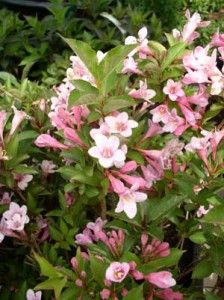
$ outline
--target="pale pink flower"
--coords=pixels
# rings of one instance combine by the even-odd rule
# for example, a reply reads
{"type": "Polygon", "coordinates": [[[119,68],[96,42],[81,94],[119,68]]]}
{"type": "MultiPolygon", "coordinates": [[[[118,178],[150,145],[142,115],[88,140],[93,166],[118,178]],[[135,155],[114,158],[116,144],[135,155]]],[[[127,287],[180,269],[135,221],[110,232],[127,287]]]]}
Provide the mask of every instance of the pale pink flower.
{"type": "Polygon", "coordinates": [[[129,57],[124,60],[124,66],[121,72],[124,74],[141,74],[142,72],[138,69],[138,65],[136,61],[135,62],[134,58],[129,56],[129,57]]]}
{"type": "Polygon", "coordinates": [[[52,137],[48,134],[40,134],[42,135],[38,136],[34,143],[35,143],[36,146],[41,147],[45,147],[63,149],[68,149],[69,147],[59,142],[54,138],[52,137]]]}
{"type": "Polygon", "coordinates": [[[86,227],[91,230],[93,231],[94,236],[94,240],[98,241],[98,233],[102,231],[103,227],[107,222],[107,220],[103,220],[99,217],[98,217],[95,222],[89,222],[86,227]]]}
{"type": "Polygon", "coordinates": [[[101,134],[97,134],[94,138],[96,145],[88,150],[89,155],[93,157],[98,159],[101,166],[105,168],[109,168],[113,166],[114,165],[119,168],[123,166],[124,164],[125,158],[126,158],[124,153],[120,148],[119,150],[120,143],[119,138],[115,136],[112,136],[108,138],[105,136],[101,134]]]}
{"type": "Polygon", "coordinates": [[[39,109],[43,112],[45,112],[46,107],[46,103],[47,104],[45,99],[40,99],[42,100],[39,100],[38,106],[39,104],[39,109]]]}
{"type": "Polygon", "coordinates": [[[98,128],[94,128],[90,130],[90,137],[91,135],[92,139],[95,139],[95,136],[99,134],[101,134],[108,137],[110,136],[110,132],[109,128],[106,123],[101,121],[100,127],[98,128]]]}
{"type": "Polygon", "coordinates": [[[190,141],[185,147],[186,150],[190,152],[194,152],[196,150],[201,150],[206,149],[208,148],[210,144],[209,142],[210,136],[207,136],[199,138],[197,137],[192,137],[190,141]]]}
{"type": "Polygon", "coordinates": [[[136,128],[138,125],[138,123],[136,121],[132,120],[130,120],[128,115],[126,112],[122,112],[115,116],[109,116],[105,117],[105,122],[111,134],[119,134],[124,137],[130,137],[132,134],[132,128],[136,128]]]}
{"type": "Polygon", "coordinates": [[[146,38],[148,33],[146,27],[142,27],[138,32],[138,38],[137,38],[133,36],[129,36],[125,39],[125,43],[126,45],[130,45],[137,44],[137,46],[134,50],[129,53],[129,56],[133,56],[134,54],[138,52],[141,59],[143,59],[147,58],[147,56],[151,55],[152,52],[150,50],[148,46],[148,39],[146,38]]]}
{"type": "Polygon", "coordinates": [[[76,240],[76,243],[80,245],[87,245],[93,243],[93,235],[91,231],[92,230],[85,228],[87,229],[84,229],[82,233],[78,234],[75,236],[76,240]]]}
{"type": "Polygon", "coordinates": [[[171,289],[164,289],[166,290],[155,291],[154,294],[161,299],[166,300],[183,300],[183,294],[179,292],[175,292],[171,289]]]}
{"type": "Polygon", "coordinates": [[[27,224],[29,222],[29,218],[27,215],[27,207],[24,205],[20,207],[17,203],[13,202],[11,202],[8,210],[3,213],[3,217],[8,229],[11,230],[19,231],[23,231],[25,224],[27,224]]]}
{"type": "Polygon", "coordinates": [[[189,70],[187,74],[186,73],[182,81],[182,82],[187,85],[196,83],[199,84],[203,83],[207,83],[209,82],[208,78],[208,74],[202,70],[195,71],[189,70]]]}
{"type": "Polygon", "coordinates": [[[32,181],[33,177],[33,175],[27,174],[16,174],[15,173],[14,178],[16,181],[17,185],[21,190],[25,190],[27,187],[29,182],[32,181]]]}
{"type": "Polygon", "coordinates": [[[191,126],[195,126],[197,124],[197,120],[200,119],[201,119],[201,117],[200,113],[197,112],[192,110],[189,103],[188,102],[186,97],[182,97],[178,102],[178,104],[186,120],[191,126]]]}
{"type": "Polygon", "coordinates": [[[54,169],[57,167],[54,163],[53,161],[45,160],[44,159],[41,163],[41,168],[45,176],[49,175],[47,174],[51,174],[55,173],[56,170],[54,169]]]}
{"type": "Polygon", "coordinates": [[[206,107],[208,104],[208,100],[209,96],[207,92],[206,94],[206,87],[204,85],[200,84],[198,91],[193,95],[192,96],[188,96],[187,99],[188,102],[196,105],[200,107],[206,107]]]}
{"type": "Polygon", "coordinates": [[[75,80],[79,79],[87,81],[91,83],[91,84],[95,84],[95,80],[94,78],[85,65],[78,56],[71,56],[70,59],[72,63],[72,68],[68,68],[66,73],[68,80],[75,80]]]}
{"type": "Polygon", "coordinates": [[[164,104],[162,104],[158,106],[150,111],[150,112],[153,116],[152,121],[155,123],[157,123],[161,121],[165,123],[168,119],[170,115],[169,113],[168,106],[164,104]]]}
{"type": "Polygon", "coordinates": [[[158,287],[161,288],[165,289],[173,286],[176,285],[176,281],[175,280],[172,276],[172,273],[171,273],[167,271],[160,271],[162,272],[157,272],[151,273],[145,276],[145,279],[149,282],[158,287]]]}
{"type": "Polygon", "coordinates": [[[170,100],[175,101],[180,97],[184,96],[185,94],[182,88],[182,84],[179,82],[175,82],[171,79],[170,78],[167,82],[166,86],[163,88],[163,92],[167,95],[169,96],[170,100]]]}
{"type": "Polygon", "coordinates": [[[173,108],[170,113],[167,119],[165,119],[164,125],[162,129],[164,133],[165,132],[168,132],[175,133],[175,132],[179,127],[184,125],[185,124],[185,120],[177,115],[177,112],[175,108],[173,108]]]}
{"type": "Polygon", "coordinates": [[[11,198],[13,194],[12,192],[10,196],[8,192],[4,192],[0,201],[0,205],[10,204],[9,203],[11,202],[11,198]]]}
{"type": "Polygon", "coordinates": [[[14,111],[14,116],[12,121],[11,128],[9,135],[13,135],[16,130],[21,123],[26,117],[27,119],[27,115],[24,111],[20,111],[14,106],[12,106],[12,107],[14,111]]]}
{"type": "Polygon", "coordinates": [[[224,44],[223,46],[218,48],[218,50],[221,56],[220,58],[223,62],[224,60],[224,44]]]}
{"type": "Polygon", "coordinates": [[[190,43],[196,38],[200,35],[195,31],[198,27],[207,27],[210,23],[210,21],[201,21],[201,16],[196,11],[191,17],[189,9],[188,11],[187,9],[185,16],[187,17],[188,21],[186,25],[185,25],[181,34],[182,36],[183,41],[190,43]]]}
{"type": "Polygon", "coordinates": [[[128,263],[112,262],[108,268],[107,267],[106,274],[106,279],[113,282],[117,282],[119,283],[123,281],[128,274],[130,267],[128,263]]]}
{"type": "Polygon", "coordinates": [[[224,87],[224,76],[222,75],[214,75],[216,76],[211,76],[211,82],[212,80],[211,88],[211,92],[210,90],[211,95],[218,95],[223,91],[224,87]]]}
{"type": "Polygon", "coordinates": [[[216,156],[217,148],[219,144],[224,137],[224,129],[220,130],[215,130],[215,131],[211,133],[210,140],[211,147],[213,160],[217,159],[216,158],[216,156]]]}
{"type": "Polygon", "coordinates": [[[199,218],[207,214],[213,207],[213,205],[209,204],[208,210],[207,208],[206,210],[204,205],[199,207],[196,213],[197,217],[199,218]]]}
{"type": "Polygon", "coordinates": [[[219,32],[216,32],[213,36],[212,38],[211,45],[217,47],[223,47],[224,45],[224,34],[220,34],[219,32]]]}
{"type": "Polygon", "coordinates": [[[60,108],[62,108],[66,109],[68,104],[68,99],[71,92],[75,87],[74,86],[71,82],[68,81],[61,83],[59,86],[54,88],[55,92],[56,92],[57,96],[55,96],[51,97],[51,109],[52,111],[56,111],[60,108]]]}
{"type": "Polygon", "coordinates": [[[130,188],[125,188],[125,191],[120,194],[119,195],[119,201],[115,210],[116,213],[120,213],[120,212],[124,211],[130,219],[134,218],[137,212],[137,202],[142,202],[146,200],[147,198],[147,194],[138,191],[139,186],[137,185],[135,185],[130,188]]]}
{"type": "Polygon", "coordinates": [[[3,141],[3,133],[6,120],[7,114],[5,111],[0,111],[0,138],[2,143],[3,141]]]}
{"type": "Polygon", "coordinates": [[[26,294],[26,300],[41,300],[42,294],[42,292],[40,291],[35,292],[31,289],[29,289],[26,294]]]}
{"type": "Polygon", "coordinates": [[[140,88],[138,89],[132,89],[129,93],[128,95],[134,98],[138,99],[142,99],[146,101],[151,104],[152,102],[149,100],[152,99],[154,96],[155,98],[156,92],[154,90],[150,89],[148,89],[146,79],[145,81],[141,81],[141,79],[139,83],[140,88]]]}

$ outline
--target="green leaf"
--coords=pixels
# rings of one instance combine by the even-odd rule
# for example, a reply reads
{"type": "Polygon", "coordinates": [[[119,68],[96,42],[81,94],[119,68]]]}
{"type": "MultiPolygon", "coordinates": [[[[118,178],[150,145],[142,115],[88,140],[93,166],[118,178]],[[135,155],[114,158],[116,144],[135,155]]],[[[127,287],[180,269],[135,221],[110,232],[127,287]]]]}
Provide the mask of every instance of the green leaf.
{"type": "Polygon", "coordinates": [[[116,73],[118,66],[122,64],[124,60],[127,56],[136,46],[137,45],[129,45],[123,46],[119,45],[109,51],[103,60],[99,65],[103,67],[102,68],[100,76],[102,83],[101,90],[104,95],[109,92],[110,88],[110,85],[108,85],[108,81],[113,81],[114,73],[116,73]]]}
{"type": "Polygon", "coordinates": [[[144,300],[143,293],[143,285],[141,285],[132,289],[127,293],[129,294],[122,299],[126,300],[144,300]]]}
{"type": "Polygon", "coordinates": [[[80,170],[77,170],[73,167],[69,166],[65,166],[58,169],[57,172],[58,172],[64,175],[66,178],[74,180],[82,183],[87,184],[94,186],[100,185],[99,184],[98,178],[97,178],[93,176],[89,176],[85,174],[86,173],[80,170]]]}
{"type": "Polygon", "coordinates": [[[35,285],[35,290],[54,290],[56,299],[60,299],[60,297],[62,290],[65,286],[67,282],[67,280],[66,278],[62,278],[54,277],[56,278],[51,278],[41,283],[36,286],[35,285]]]}
{"type": "Polygon", "coordinates": [[[172,248],[169,256],[154,260],[146,264],[139,267],[139,270],[146,274],[160,270],[166,268],[177,265],[179,260],[184,252],[185,251],[180,250],[176,248],[172,248]]]}
{"type": "Polygon", "coordinates": [[[212,223],[214,225],[224,225],[224,207],[222,204],[211,209],[200,221],[203,222],[208,223],[212,223]]]}
{"type": "Polygon", "coordinates": [[[25,130],[27,131],[22,131],[22,132],[18,134],[18,140],[21,141],[29,139],[35,139],[38,135],[38,133],[32,130],[25,130]]]}
{"type": "Polygon", "coordinates": [[[206,241],[206,239],[203,233],[201,232],[197,232],[193,234],[189,237],[190,240],[197,244],[204,244],[206,241]]]}
{"type": "Polygon", "coordinates": [[[154,221],[160,218],[164,215],[171,211],[171,210],[176,208],[181,202],[183,202],[186,197],[185,196],[169,195],[161,199],[150,199],[150,201],[148,203],[148,217],[150,221],[154,221]]]}
{"type": "Polygon", "coordinates": [[[90,255],[90,266],[92,274],[97,283],[101,286],[104,286],[104,282],[105,274],[107,266],[107,265],[100,260],[95,257],[96,256],[90,255]]]}
{"type": "Polygon", "coordinates": [[[87,92],[83,92],[78,90],[73,90],[70,94],[68,102],[69,106],[70,107],[84,104],[88,105],[97,104],[99,103],[99,100],[97,90],[95,91],[97,92],[90,92],[92,93],[87,92]]]}
{"type": "Polygon", "coordinates": [[[97,92],[97,88],[96,88],[87,81],[83,80],[72,80],[72,83],[74,83],[75,88],[80,91],[87,92],[97,92]]]}
{"type": "Polygon", "coordinates": [[[27,165],[21,165],[23,164],[19,165],[18,165],[15,167],[13,169],[14,172],[20,174],[37,174],[38,172],[35,168],[26,166],[27,165]]]}
{"type": "Polygon", "coordinates": [[[69,288],[66,289],[62,294],[60,298],[60,300],[73,300],[78,298],[78,294],[80,291],[80,289],[76,286],[74,285],[73,287],[69,288]]]}
{"type": "Polygon", "coordinates": [[[168,49],[166,56],[165,56],[161,65],[161,67],[162,71],[172,64],[173,61],[178,58],[184,53],[186,46],[187,45],[183,42],[179,42],[168,49]]]}
{"type": "Polygon", "coordinates": [[[124,108],[131,106],[136,105],[136,102],[130,97],[125,95],[123,96],[113,96],[107,99],[105,104],[103,108],[103,112],[107,114],[108,113],[124,108]]]}
{"type": "Polygon", "coordinates": [[[57,277],[62,275],[54,268],[52,264],[51,264],[44,258],[40,256],[36,253],[34,253],[34,256],[40,267],[41,273],[43,275],[51,278],[52,277],[57,277]]]}
{"type": "Polygon", "coordinates": [[[212,264],[210,261],[204,260],[202,261],[196,265],[193,271],[192,276],[193,279],[202,279],[209,276],[213,271],[212,264]]]}
{"type": "Polygon", "coordinates": [[[93,76],[94,76],[97,80],[99,76],[98,73],[99,68],[97,60],[96,53],[88,44],[82,41],[71,39],[61,37],[63,38],[63,39],[77,55],[82,61],[93,76]]]}
{"type": "Polygon", "coordinates": [[[222,299],[213,293],[211,292],[206,292],[206,300],[222,300],[222,299]]]}
{"type": "Polygon", "coordinates": [[[137,151],[133,150],[129,150],[127,154],[127,157],[132,160],[133,160],[137,161],[135,162],[139,164],[144,164],[144,157],[137,151]]]}

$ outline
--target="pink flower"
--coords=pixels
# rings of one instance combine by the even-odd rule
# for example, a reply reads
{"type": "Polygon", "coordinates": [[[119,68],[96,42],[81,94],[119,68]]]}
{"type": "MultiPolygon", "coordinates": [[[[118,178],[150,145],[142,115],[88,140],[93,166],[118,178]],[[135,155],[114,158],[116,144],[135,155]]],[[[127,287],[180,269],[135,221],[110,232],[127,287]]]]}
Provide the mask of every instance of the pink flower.
{"type": "Polygon", "coordinates": [[[68,149],[69,147],[59,142],[54,138],[52,137],[48,134],[41,134],[35,141],[35,145],[39,147],[46,147],[53,148],[64,149],[68,149]]]}
{"type": "Polygon", "coordinates": [[[172,276],[172,273],[171,273],[167,271],[160,271],[162,272],[157,272],[151,273],[146,276],[145,277],[146,280],[156,286],[160,288],[161,288],[165,289],[173,286],[176,285],[176,281],[175,280],[172,276]]]}
{"type": "Polygon", "coordinates": [[[35,292],[31,289],[29,289],[26,294],[26,300],[41,300],[42,294],[42,292],[40,291],[35,292]]]}
{"type": "Polygon", "coordinates": [[[114,164],[117,168],[124,166],[125,156],[124,152],[120,149],[118,149],[120,145],[120,142],[117,136],[112,136],[108,138],[105,136],[101,134],[97,134],[94,138],[96,145],[88,150],[89,155],[93,157],[98,159],[101,166],[105,168],[109,168],[113,166],[114,164]]]}
{"type": "Polygon", "coordinates": [[[154,90],[150,89],[147,88],[147,83],[145,79],[145,81],[141,81],[141,79],[139,83],[140,87],[138,90],[134,89],[129,92],[129,96],[130,96],[137,99],[142,99],[150,103],[152,102],[148,100],[153,99],[151,98],[155,97],[156,93],[154,90]]]}
{"type": "Polygon", "coordinates": [[[183,294],[179,292],[175,292],[171,289],[164,289],[166,290],[162,290],[154,292],[156,296],[160,298],[160,299],[167,300],[183,300],[183,294]]]}
{"type": "Polygon", "coordinates": [[[197,120],[200,119],[201,119],[201,115],[199,113],[192,110],[188,102],[186,97],[182,97],[178,102],[178,104],[186,120],[191,126],[195,126],[197,124],[197,120]]]}
{"type": "Polygon", "coordinates": [[[41,163],[41,168],[45,176],[49,175],[47,174],[51,174],[55,173],[56,170],[55,169],[57,166],[52,162],[54,161],[44,160],[41,163]]]}
{"type": "Polygon", "coordinates": [[[93,236],[91,230],[86,228],[87,229],[84,229],[83,233],[78,234],[75,236],[76,240],[76,243],[80,245],[87,245],[93,243],[93,238],[92,240],[93,236]]]}
{"type": "Polygon", "coordinates": [[[162,127],[163,132],[170,132],[176,134],[176,130],[180,128],[181,126],[185,125],[185,120],[177,115],[177,112],[175,108],[173,108],[168,117],[165,121],[164,124],[163,129],[162,127]]]}
{"type": "Polygon", "coordinates": [[[125,164],[120,170],[121,173],[127,173],[133,171],[135,171],[136,170],[138,166],[136,162],[134,161],[130,161],[126,163],[125,164]]]}
{"type": "Polygon", "coordinates": [[[130,269],[130,267],[128,263],[112,262],[108,268],[107,267],[106,274],[106,279],[111,281],[113,282],[117,282],[119,283],[123,281],[127,275],[130,269]]]}
{"type": "Polygon", "coordinates": [[[27,114],[25,112],[17,110],[16,107],[12,106],[12,107],[14,111],[14,116],[12,122],[11,129],[9,135],[13,135],[16,130],[21,123],[27,116],[27,114]]]}
{"type": "Polygon", "coordinates": [[[112,189],[115,193],[119,194],[124,192],[125,191],[125,187],[122,181],[116,178],[109,173],[108,176],[108,178],[111,184],[112,189]]]}
{"type": "Polygon", "coordinates": [[[148,122],[148,129],[146,133],[143,138],[144,141],[147,138],[152,137],[158,134],[161,134],[163,132],[162,128],[158,123],[154,123],[153,121],[149,119],[148,122]]]}
{"type": "Polygon", "coordinates": [[[132,134],[132,128],[136,128],[138,125],[138,123],[137,122],[133,120],[129,120],[129,117],[127,113],[126,112],[122,112],[115,116],[109,116],[105,117],[105,122],[111,134],[119,134],[124,137],[130,137],[132,134]]]}
{"type": "Polygon", "coordinates": [[[150,244],[144,246],[143,244],[143,255],[145,256],[149,256],[151,260],[152,259],[153,259],[161,257],[165,257],[170,255],[170,252],[169,243],[165,242],[162,242],[155,239],[154,238],[150,244]]]}
{"type": "Polygon", "coordinates": [[[209,82],[207,73],[202,70],[195,71],[189,70],[189,71],[184,77],[182,81],[183,83],[187,85],[196,83],[200,84],[203,83],[207,83],[209,82]]]}
{"type": "Polygon", "coordinates": [[[188,21],[186,25],[185,25],[183,29],[182,34],[183,41],[190,43],[196,38],[200,35],[195,31],[197,28],[198,27],[207,27],[210,23],[210,21],[205,21],[203,22],[202,23],[200,14],[196,13],[195,13],[191,16],[190,17],[190,12],[191,11],[187,10],[185,16],[187,17],[188,21]]]}
{"type": "Polygon", "coordinates": [[[29,221],[29,218],[26,213],[27,213],[27,208],[24,204],[21,208],[17,203],[13,202],[11,202],[9,208],[10,209],[3,213],[3,217],[8,229],[10,230],[21,231],[24,229],[25,223],[26,225],[29,221]]]}
{"type": "Polygon", "coordinates": [[[92,139],[95,139],[95,137],[97,134],[101,134],[108,137],[110,136],[110,132],[109,128],[105,122],[101,121],[100,127],[98,128],[94,128],[90,130],[90,137],[91,135],[92,139]]]}
{"type": "Polygon", "coordinates": [[[150,112],[153,116],[152,121],[155,123],[159,123],[161,121],[165,123],[168,120],[169,116],[168,106],[164,104],[162,104],[158,106],[150,111],[150,112]]]}
{"type": "Polygon", "coordinates": [[[21,190],[25,190],[27,187],[29,182],[32,181],[33,177],[33,175],[27,174],[16,174],[14,175],[14,179],[15,179],[18,186],[21,190]]]}
{"type": "Polygon", "coordinates": [[[125,191],[120,194],[119,195],[119,201],[115,210],[116,213],[120,213],[120,212],[124,211],[130,219],[134,218],[137,212],[137,207],[136,203],[145,201],[147,198],[147,194],[143,193],[138,191],[138,187],[139,186],[135,185],[130,188],[125,188],[125,191]]]}
{"type": "Polygon", "coordinates": [[[95,80],[94,78],[85,65],[78,56],[71,56],[70,59],[72,63],[72,68],[68,68],[67,71],[67,76],[68,80],[74,80],[81,79],[90,82],[91,84],[95,84],[95,80]]]}
{"type": "Polygon", "coordinates": [[[182,84],[179,82],[175,82],[171,79],[170,78],[167,82],[166,86],[163,88],[163,92],[169,96],[170,100],[175,101],[180,97],[184,96],[185,94],[182,88],[182,84]]]}
{"type": "Polygon", "coordinates": [[[138,65],[137,64],[133,57],[130,57],[130,56],[124,60],[124,66],[121,72],[124,74],[142,74],[142,72],[138,69],[138,65]]]}
{"type": "Polygon", "coordinates": [[[91,230],[93,231],[95,241],[96,240],[98,240],[98,233],[102,231],[103,227],[107,222],[107,220],[102,220],[99,216],[99,219],[98,217],[94,223],[93,222],[89,222],[86,227],[91,230]]]}
{"type": "Polygon", "coordinates": [[[208,99],[209,95],[206,92],[206,88],[205,86],[201,84],[199,87],[198,91],[193,95],[192,96],[188,96],[187,99],[188,102],[199,106],[200,107],[206,107],[208,104],[208,99]]]}
{"type": "Polygon", "coordinates": [[[88,116],[89,112],[89,110],[87,106],[85,105],[78,105],[80,106],[76,106],[72,107],[72,110],[75,122],[77,125],[78,129],[80,129],[82,121],[82,118],[86,118],[88,116]]]}
{"type": "Polygon", "coordinates": [[[199,207],[196,213],[196,214],[198,218],[202,217],[202,216],[207,214],[213,207],[213,205],[209,204],[208,210],[207,208],[206,210],[204,205],[199,207]]]}
{"type": "Polygon", "coordinates": [[[222,74],[220,75],[211,76],[212,85],[211,86],[211,92],[210,90],[211,95],[218,95],[223,91],[224,87],[224,77],[222,74]]]}
{"type": "Polygon", "coordinates": [[[7,114],[5,111],[0,111],[0,138],[2,143],[3,141],[3,133],[6,120],[7,114]]]}
{"type": "Polygon", "coordinates": [[[224,45],[224,34],[220,34],[219,32],[216,32],[213,36],[212,38],[211,45],[217,47],[223,47],[224,45]]]}
{"type": "Polygon", "coordinates": [[[84,144],[77,133],[75,129],[67,127],[65,128],[64,129],[64,134],[65,138],[73,142],[73,143],[78,145],[82,147],[84,146],[84,144]]]}

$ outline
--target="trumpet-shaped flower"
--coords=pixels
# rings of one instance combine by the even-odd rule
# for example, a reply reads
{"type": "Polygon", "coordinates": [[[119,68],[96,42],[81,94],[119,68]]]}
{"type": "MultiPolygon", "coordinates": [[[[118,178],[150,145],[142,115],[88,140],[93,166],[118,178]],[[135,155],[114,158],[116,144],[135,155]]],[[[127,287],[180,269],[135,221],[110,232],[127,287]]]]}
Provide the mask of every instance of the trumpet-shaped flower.
{"type": "Polygon", "coordinates": [[[138,187],[139,186],[135,185],[130,188],[125,188],[124,192],[122,192],[119,196],[119,201],[115,210],[116,213],[120,213],[120,212],[124,211],[130,219],[134,218],[137,212],[137,202],[142,202],[146,200],[147,198],[147,194],[138,191],[138,187]]]}
{"type": "Polygon", "coordinates": [[[171,79],[170,78],[167,82],[166,86],[163,88],[163,92],[167,95],[169,96],[170,100],[175,101],[180,97],[184,96],[185,94],[182,88],[182,84],[179,82],[175,82],[171,79]]]}
{"type": "Polygon", "coordinates": [[[26,225],[29,221],[29,217],[27,215],[27,207],[24,205],[20,207],[17,203],[13,202],[11,202],[8,210],[3,213],[3,217],[8,229],[10,230],[21,231],[24,229],[25,223],[26,225]]]}
{"type": "Polygon", "coordinates": [[[137,89],[134,89],[129,92],[129,96],[130,96],[137,99],[142,99],[150,103],[151,104],[150,98],[151,100],[154,96],[155,98],[156,92],[154,90],[150,89],[147,88],[147,83],[145,79],[145,81],[141,81],[140,79],[139,86],[141,88],[137,89]]]}
{"type": "Polygon", "coordinates": [[[176,281],[175,280],[172,276],[172,273],[165,271],[160,271],[162,272],[157,272],[151,273],[145,276],[145,278],[147,281],[160,288],[164,288],[165,289],[173,286],[176,285],[176,281]]]}
{"type": "Polygon", "coordinates": [[[123,166],[126,156],[125,158],[125,153],[120,148],[119,150],[120,142],[119,138],[115,136],[111,136],[108,138],[105,136],[101,134],[97,134],[94,138],[96,145],[88,150],[89,155],[93,157],[98,159],[101,166],[105,168],[109,168],[113,166],[114,165],[119,168],[123,166]]]}
{"type": "Polygon", "coordinates": [[[126,112],[121,112],[123,113],[120,113],[116,116],[109,116],[105,117],[105,122],[108,127],[111,134],[119,134],[124,137],[130,137],[132,134],[132,128],[136,128],[138,125],[138,123],[136,121],[127,119],[130,118],[126,112]]]}
{"type": "Polygon", "coordinates": [[[130,267],[128,263],[112,262],[108,268],[107,267],[106,274],[106,279],[113,282],[117,282],[119,283],[123,281],[127,275],[130,269],[130,267]]]}

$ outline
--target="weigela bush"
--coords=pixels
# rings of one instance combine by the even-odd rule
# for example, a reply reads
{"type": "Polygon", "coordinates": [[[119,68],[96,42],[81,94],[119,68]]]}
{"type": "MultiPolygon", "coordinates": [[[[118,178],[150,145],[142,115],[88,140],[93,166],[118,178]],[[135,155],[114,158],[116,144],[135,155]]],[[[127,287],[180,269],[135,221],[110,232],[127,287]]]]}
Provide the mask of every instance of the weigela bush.
{"type": "Polygon", "coordinates": [[[47,100],[43,98],[29,105],[7,89],[11,77],[1,87],[5,107],[0,113],[1,167],[1,209],[2,215],[0,227],[1,250],[3,254],[1,273],[11,266],[8,277],[2,280],[1,299],[54,299],[59,300],[80,299],[161,299],[170,300],[195,299],[222,299],[224,223],[223,184],[223,146],[224,131],[222,118],[224,79],[222,67],[224,58],[224,35],[216,31],[209,45],[193,47],[193,42],[199,36],[198,28],[208,26],[209,22],[202,21],[198,13],[191,14],[187,11],[187,22],[182,31],[174,29],[172,34],[166,34],[168,46],[147,39],[147,27],[140,28],[137,37],[127,36],[124,45],[117,46],[106,53],[96,52],[87,44],[77,40],[63,38],[75,52],[62,84],[53,88],[54,94],[47,100]],[[198,287],[195,280],[205,278],[214,273],[218,279],[216,285],[210,289],[198,287]]]}

